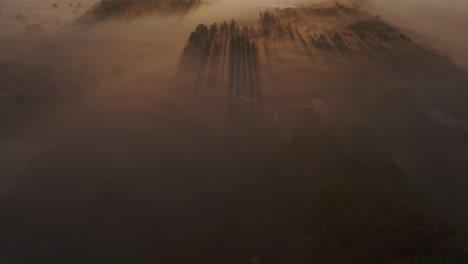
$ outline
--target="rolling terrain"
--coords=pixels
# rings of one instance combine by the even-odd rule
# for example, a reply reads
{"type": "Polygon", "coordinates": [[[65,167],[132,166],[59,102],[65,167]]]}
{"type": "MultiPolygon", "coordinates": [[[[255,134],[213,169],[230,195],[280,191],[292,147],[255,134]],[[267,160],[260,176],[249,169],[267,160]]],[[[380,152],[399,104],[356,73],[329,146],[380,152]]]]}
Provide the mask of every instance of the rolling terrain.
{"type": "Polygon", "coordinates": [[[415,31],[399,27],[373,12],[366,3],[342,2],[272,4],[268,0],[249,5],[241,1],[127,1],[119,0],[70,2],[46,0],[41,4],[1,2],[0,39],[0,228],[0,256],[10,263],[197,263],[467,263],[468,215],[465,211],[468,168],[468,72],[415,31]]]}

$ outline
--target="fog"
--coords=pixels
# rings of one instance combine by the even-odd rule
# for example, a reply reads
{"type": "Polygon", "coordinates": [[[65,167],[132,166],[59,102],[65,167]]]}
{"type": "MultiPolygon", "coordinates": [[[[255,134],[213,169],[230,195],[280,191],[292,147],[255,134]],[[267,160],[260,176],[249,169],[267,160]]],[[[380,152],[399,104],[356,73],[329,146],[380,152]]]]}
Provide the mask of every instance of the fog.
{"type": "Polygon", "coordinates": [[[366,3],[373,12],[380,14],[386,19],[401,27],[422,35],[428,45],[447,53],[458,63],[468,68],[468,39],[465,37],[468,32],[468,19],[466,18],[468,10],[468,3],[463,0],[450,0],[446,1],[430,0],[398,0],[394,1],[376,0],[367,0],[366,3]]]}
{"type": "MultiPolygon", "coordinates": [[[[350,263],[336,241],[343,239],[343,244],[357,246],[348,252],[362,252],[375,246],[367,228],[377,222],[391,225],[391,244],[400,224],[408,230],[428,223],[413,202],[421,198],[428,219],[442,219],[466,237],[468,216],[465,211],[467,176],[468,81],[466,71],[456,66],[468,67],[468,6],[465,0],[365,0],[342,1],[359,9],[338,6],[332,1],[308,11],[300,7],[322,2],[301,0],[213,0],[192,4],[162,0],[159,6],[143,5],[130,8],[96,9],[97,0],[0,0],[0,232],[4,238],[0,246],[0,256],[6,256],[10,263],[31,263],[31,259],[68,262],[73,254],[75,263],[230,263],[309,263],[309,251],[317,253],[314,263],[350,263]]],[[[427,242],[440,234],[428,232],[427,242]]]]}

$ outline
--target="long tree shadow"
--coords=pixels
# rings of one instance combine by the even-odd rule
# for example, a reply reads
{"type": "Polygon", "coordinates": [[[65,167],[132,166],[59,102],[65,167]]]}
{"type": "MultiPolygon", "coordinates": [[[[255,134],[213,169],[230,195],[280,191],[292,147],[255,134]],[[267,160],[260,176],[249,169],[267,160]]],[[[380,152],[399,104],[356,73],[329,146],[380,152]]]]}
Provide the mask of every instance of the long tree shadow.
{"type": "Polygon", "coordinates": [[[229,133],[239,134],[246,127],[255,127],[257,106],[271,108],[261,100],[259,71],[260,64],[258,43],[260,43],[261,52],[265,57],[265,64],[271,72],[271,63],[275,62],[282,63],[289,59],[303,57],[314,61],[316,68],[338,67],[347,71],[353,71],[357,65],[379,60],[391,62],[396,65],[405,54],[393,54],[391,49],[406,48],[414,48],[412,42],[403,34],[377,17],[353,7],[348,7],[337,3],[324,7],[274,9],[260,12],[258,21],[248,26],[241,26],[233,20],[229,23],[205,25],[200,23],[190,35],[179,63],[179,71],[189,83],[184,83],[183,87],[190,87],[191,101],[198,107],[207,103],[218,100],[227,93],[226,102],[229,133]],[[328,26],[327,22],[339,17],[346,17],[346,23],[328,26]],[[280,48],[277,52],[272,52],[274,47],[280,48]],[[326,26],[316,27],[317,23],[326,26]],[[220,95],[220,91],[224,91],[224,95],[220,95]]]}
{"type": "Polygon", "coordinates": [[[196,106],[204,105],[208,98],[212,99],[213,95],[227,94],[227,103],[228,134],[238,135],[255,127],[256,106],[260,101],[259,58],[257,44],[251,38],[254,32],[252,28],[241,27],[233,20],[229,24],[224,22],[219,26],[215,23],[209,26],[201,24],[196,27],[195,31],[191,33],[181,58],[179,66],[179,71],[192,78],[192,100],[196,106]]]}
{"type": "Polygon", "coordinates": [[[150,1],[146,0],[101,0],[92,7],[82,19],[82,21],[95,20],[103,20],[112,19],[129,20],[141,16],[153,14],[159,14],[177,16],[181,17],[200,6],[203,0],[154,0],[150,1]]]}

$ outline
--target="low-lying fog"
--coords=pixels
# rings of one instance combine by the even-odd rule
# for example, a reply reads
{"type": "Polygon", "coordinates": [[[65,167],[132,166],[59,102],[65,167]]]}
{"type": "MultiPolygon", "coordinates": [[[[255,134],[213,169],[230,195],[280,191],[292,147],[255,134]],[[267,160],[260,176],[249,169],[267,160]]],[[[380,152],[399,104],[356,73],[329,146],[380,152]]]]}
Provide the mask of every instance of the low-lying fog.
{"type": "MultiPolygon", "coordinates": [[[[142,17],[127,15],[109,19],[83,19],[98,0],[0,0],[0,200],[2,219],[0,225],[13,242],[0,248],[9,254],[22,257],[22,246],[34,254],[54,254],[54,247],[66,256],[68,251],[60,242],[69,235],[60,228],[77,230],[72,238],[87,245],[92,252],[104,255],[125,252],[126,247],[106,247],[123,236],[129,244],[141,234],[164,237],[168,242],[159,248],[177,249],[180,241],[186,242],[185,254],[198,256],[198,239],[207,237],[206,232],[217,233],[215,219],[226,218],[228,229],[235,225],[229,214],[221,215],[217,211],[240,207],[240,223],[252,223],[247,214],[272,210],[270,199],[294,194],[292,190],[277,189],[265,175],[299,170],[305,174],[317,167],[317,176],[322,170],[334,177],[336,156],[360,153],[375,141],[386,147],[383,155],[396,155],[398,165],[411,174],[425,194],[434,195],[433,205],[451,217],[461,211],[467,180],[457,177],[468,170],[463,161],[468,155],[463,147],[468,118],[464,107],[438,94],[450,76],[465,76],[452,68],[436,83],[437,76],[425,82],[435,90],[412,87],[424,83],[425,72],[413,67],[404,72],[409,79],[400,79],[398,61],[386,57],[368,65],[373,55],[361,59],[365,65],[360,68],[338,54],[320,55],[304,52],[299,42],[285,44],[260,40],[257,46],[249,44],[238,58],[237,75],[229,77],[229,85],[236,87],[242,82],[262,81],[259,99],[237,94],[232,87],[222,90],[215,79],[198,77],[193,81],[184,69],[182,55],[191,33],[200,24],[221,23],[235,18],[239,23],[256,22],[260,11],[268,7],[292,7],[321,1],[293,0],[209,0],[185,12],[162,12],[142,17]],[[57,229],[51,236],[53,247],[31,238],[30,233],[47,238],[43,226],[57,229]],[[253,124],[254,136],[246,135],[236,112],[253,124]],[[121,223],[137,225],[137,235],[119,227],[121,223]],[[206,81],[209,92],[186,89],[206,81]],[[451,174],[439,181],[424,179],[426,174],[436,176],[451,174]],[[313,163],[296,155],[307,154],[318,163],[313,163]],[[238,130],[229,127],[234,122],[240,123],[238,130]],[[253,65],[258,58],[263,68],[253,65]],[[427,108],[428,115],[418,107],[427,108]],[[371,131],[366,137],[359,133],[371,131]],[[406,90],[393,87],[411,87],[406,90]],[[432,98],[441,98],[436,104],[432,98]]],[[[460,65],[468,69],[468,3],[464,0],[346,0],[359,4],[402,30],[419,43],[449,55],[460,65]]],[[[135,247],[127,255],[134,257],[149,248],[135,247]]],[[[259,220],[246,233],[263,228],[259,220]]],[[[258,213],[264,223],[271,222],[267,214],[258,213]]],[[[209,245],[217,243],[217,237],[210,237],[209,245]]],[[[456,79],[451,84],[458,87],[463,81],[456,79]]],[[[465,212],[457,221],[462,222],[468,218],[465,212]]],[[[363,156],[376,159],[371,151],[363,156]]],[[[280,226],[283,219],[279,216],[275,223],[280,226]]],[[[283,180],[273,179],[279,187],[283,180]]],[[[305,183],[302,192],[309,194],[305,183]]],[[[204,54],[195,54],[197,60],[204,54]]],[[[299,202],[298,208],[307,207],[299,202]]]]}
{"type": "Polygon", "coordinates": [[[445,1],[433,0],[397,0],[393,1],[379,0],[367,0],[371,10],[375,13],[381,14],[383,18],[387,19],[400,27],[415,31],[428,37],[426,43],[447,53],[457,62],[468,69],[468,38],[466,37],[468,33],[468,2],[464,0],[449,0],[445,1]]]}
{"type": "MultiPolygon", "coordinates": [[[[449,0],[445,1],[431,0],[398,0],[394,1],[376,0],[347,0],[343,2],[354,2],[367,6],[373,12],[380,15],[387,20],[398,26],[424,35],[429,44],[450,54],[454,60],[468,68],[468,40],[466,36],[468,29],[468,21],[467,17],[468,3],[463,0],[449,0]]],[[[23,0],[4,0],[0,2],[1,14],[0,23],[2,35],[18,25],[9,23],[12,16],[21,15],[32,23],[38,23],[50,31],[71,22],[87,8],[98,1],[92,0],[71,1],[67,0],[43,0],[39,1],[23,0]],[[68,8],[69,4],[74,2],[83,4],[84,8],[68,8]],[[52,10],[53,3],[59,4],[59,10],[52,10]]],[[[236,0],[211,0],[206,1],[219,6],[213,12],[204,12],[201,17],[211,21],[227,16],[237,17],[245,15],[245,11],[250,11],[252,7],[259,8],[275,6],[280,7],[295,6],[307,3],[320,2],[319,0],[264,0],[258,1],[236,0]]]]}

